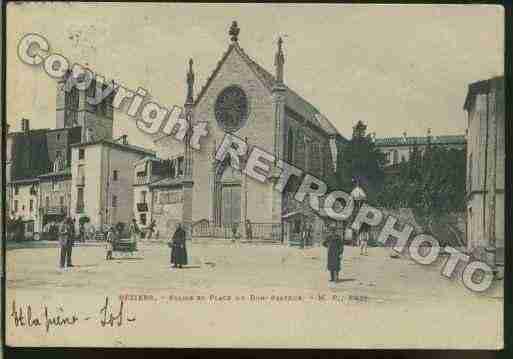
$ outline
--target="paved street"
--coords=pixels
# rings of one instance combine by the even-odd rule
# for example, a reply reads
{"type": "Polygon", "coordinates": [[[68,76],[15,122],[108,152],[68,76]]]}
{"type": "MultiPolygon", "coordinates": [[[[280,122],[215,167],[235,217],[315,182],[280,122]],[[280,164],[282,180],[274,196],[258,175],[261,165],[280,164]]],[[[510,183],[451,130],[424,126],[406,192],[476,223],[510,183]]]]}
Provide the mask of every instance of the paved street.
{"type": "MultiPolygon", "coordinates": [[[[304,250],[276,245],[233,244],[214,241],[189,243],[189,266],[181,270],[169,271],[169,248],[163,243],[140,243],[140,252],[132,257],[117,256],[114,261],[105,261],[103,245],[76,246],[73,251],[74,268],[64,272],[57,270],[58,248],[45,246],[38,248],[7,250],[7,304],[13,301],[36,304],[42,299],[48,303],[59,303],[83,309],[93,303],[100,305],[105,295],[144,294],[160,298],[157,302],[130,302],[128,306],[138,313],[144,312],[145,320],[136,321],[138,326],[157,325],[159,316],[173,316],[184,327],[166,329],[166,335],[147,338],[154,345],[166,345],[167,335],[173,334],[182,345],[201,345],[213,331],[227,334],[219,338],[219,346],[229,345],[243,346],[267,343],[272,346],[308,346],[311,336],[324,338],[317,345],[358,347],[361,342],[392,345],[432,346],[439,347],[441,343],[458,347],[496,347],[502,336],[502,315],[501,290],[497,288],[485,294],[478,295],[467,290],[457,281],[442,278],[438,266],[421,266],[406,258],[391,259],[386,248],[370,248],[368,256],[360,256],[357,248],[345,247],[342,280],[331,289],[328,285],[328,274],[325,270],[325,251],[318,248],[304,250]],[[296,298],[243,302],[187,303],[160,299],[170,296],[211,295],[220,296],[300,296],[307,297],[324,295],[330,300],[324,303],[317,300],[298,302],[296,298]],[[254,325],[262,326],[260,340],[235,334],[242,334],[254,325]],[[186,310],[167,310],[166,307],[193,305],[186,310]],[[345,304],[337,304],[332,298],[344,298],[345,304]],[[190,332],[196,337],[182,336],[190,332]]],[[[125,333],[122,345],[144,345],[144,338],[132,337],[125,333]]],[[[104,334],[101,343],[112,344],[112,339],[104,334]]],[[[91,337],[89,332],[81,343],[87,346],[91,337]]],[[[49,335],[48,346],[53,341],[49,335]]]]}

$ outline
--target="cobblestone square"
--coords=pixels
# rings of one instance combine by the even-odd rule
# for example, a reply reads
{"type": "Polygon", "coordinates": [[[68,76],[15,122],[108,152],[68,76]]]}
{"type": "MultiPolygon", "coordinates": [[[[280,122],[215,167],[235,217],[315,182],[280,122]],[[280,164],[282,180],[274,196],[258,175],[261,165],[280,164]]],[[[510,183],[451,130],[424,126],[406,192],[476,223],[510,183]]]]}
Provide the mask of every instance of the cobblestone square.
{"type": "MultiPolygon", "coordinates": [[[[74,341],[84,345],[170,345],[169,338],[175,338],[178,346],[200,346],[213,341],[208,336],[216,336],[215,346],[250,346],[301,347],[315,345],[330,347],[368,347],[387,342],[387,346],[438,347],[445,342],[447,347],[498,347],[502,337],[502,282],[498,282],[494,289],[484,294],[473,294],[457,281],[442,278],[439,266],[422,266],[406,258],[391,258],[387,248],[370,248],[368,256],[360,256],[358,248],[345,246],[340,282],[329,287],[324,248],[299,249],[279,245],[236,243],[218,240],[196,241],[188,244],[189,265],[182,269],[169,270],[169,249],[164,242],[139,243],[139,252],[132,256],[116,255],[114,260],[106,262],[103,244],[76,245],[73,249],[74,267],[64,271],[57,269],[59,250],[56,244],[42,244],[36,248],[7,249],[7,338],[16,333],[16,339],[30,346],[31,336],[24,337],[20,328],[15,328],[10,317],[13,301],[20,305],[64,307],[64,311],[94,311],[100,308],[107,295],[115,307],[122,295],[128,310],[138,317],[135,325],[153,330],[151,337],[131,336],[129,327],[124,334],[121,344],[116,342],[116,328],[101,327],[74,341]],[[163,318],[177,324],[159,331],[152,329],[163,318]],[[198,295],[205,298],[202,302],[195,301],[198,295]]],[[[47,345],[63,341],[56,334],[66,328],[56,328],[44,337],[47,345]]]]}

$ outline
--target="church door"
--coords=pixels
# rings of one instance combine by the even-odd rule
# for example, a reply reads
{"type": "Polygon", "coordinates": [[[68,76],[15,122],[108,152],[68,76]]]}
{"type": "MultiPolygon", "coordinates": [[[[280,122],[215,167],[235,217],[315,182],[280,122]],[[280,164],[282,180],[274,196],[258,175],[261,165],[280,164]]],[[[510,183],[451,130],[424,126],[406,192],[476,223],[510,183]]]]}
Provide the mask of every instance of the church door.
{"type": "Polygon", "coordinates": [[[230,225],[234,223],[239,223],[241,220],[241,175],[239,171],[234,169],[230,166],[226,166],[221,177],[221,223],[224,225],[230,225]]]}
{"type": "Polygon", "coordinates": [[[241,216],[240,185],[236,185],[232,186],[223,186],[222,195],[222,199],[223,203],[222,208],[222,221],[223,225],[229,225],[240,222],[241,216]]]}

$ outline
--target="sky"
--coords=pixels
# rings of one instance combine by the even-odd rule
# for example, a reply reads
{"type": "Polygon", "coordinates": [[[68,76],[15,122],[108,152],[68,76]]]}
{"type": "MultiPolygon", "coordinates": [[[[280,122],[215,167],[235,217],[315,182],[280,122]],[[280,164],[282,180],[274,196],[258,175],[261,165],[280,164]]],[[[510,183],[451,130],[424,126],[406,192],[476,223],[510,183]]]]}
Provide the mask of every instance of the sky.
{"type": "MultiPolygon", "coordinates": [[[[234,19],[240,26],[239,44],[254,60],[273,73],[277,38],[282,35],[285,58],[285,82],[327,116],[344,136],[350,137],[355,122],[362,120],[377,137],[402,136],[404,131],[409,136],[424,136],[430,127],[433,135],[465,134],[466,116],[462,108],[469,83],[504,74],[504,13],[502,7],[486,5],[443,5],[235,4],[38,3],[10,4],[7,8],[7,120],[13,130],[19,130],[21,118],[30,118],[32,128],[55,128],[56,82],[39,66],[31,66],[21,62],[17,55],[17,45],[26,33],[38,33],[48,39],[51,53],[58,53],[132,89],[145,88],[157,102],[168,107],[184,105],[186,90],[185,79],[188,59],[193,57],[196,79],[195,90],[197,94],[229,45],[228,29],[234,19]]],[[[122,111],[114,111],[114,135],[128,134],[130,143],[151,147],[153,143],[150,137],[137,129],[135,122],[122,111]]]]}

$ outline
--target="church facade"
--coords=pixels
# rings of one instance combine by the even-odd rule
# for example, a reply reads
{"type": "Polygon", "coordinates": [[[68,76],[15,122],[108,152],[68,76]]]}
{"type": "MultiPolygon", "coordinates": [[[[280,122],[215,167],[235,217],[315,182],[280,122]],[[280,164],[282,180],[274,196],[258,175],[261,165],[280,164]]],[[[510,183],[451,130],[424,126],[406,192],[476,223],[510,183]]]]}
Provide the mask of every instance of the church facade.
{"type": "MultiPolygon", "coordinates": [[[[229,156],[222,161],[217,161],[214,154],[228,132],[247,143],[249,154],[255,146],[322,180],[335,175],[339,144],[345,140],[327,118],[311,104],[287,86],[284,81],[285,58],[280,38],[275,56],[275,71],[273,75],[253,60],[239,45],[239,29],[235,21],[230,29],[230,44],[198,95],[194,96],[194,73],[191,59],[187,76],[187,94],[183,114],[189,123],[207,122],[208,135],[200,140],[201,150],[196,151],[186,144],[169,137],[156,140],[157,154],[160,159],[170,161],[176,169],[166,178],[144,179],[144,188],[149,194],[146,198],[151,198],[152,206],[138,206],[147,210],[143,217],[146,223],[154,222],[160,235],[171,235],[178,222],[191,224],[192,236],[232,236],[268,238],[285,229],[281,226],[294,218],[296,213],[308,216],[306,208],[292,198],[302,178],[292,177],[283,193],[276,191],[271,181],[261,183],[233,167],[229,156]]],[[[151,175],[141,169],[149,167],[143,160],[134,176],[151,175]]],[[[244,168],[247,158],[242,157],[240,168],[244,168]]],[[[135,208],[136,217],[140,218],[142,213],[135,208]]],[[[141,192],[137,185],[133,190],[141,192]]]]}

